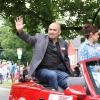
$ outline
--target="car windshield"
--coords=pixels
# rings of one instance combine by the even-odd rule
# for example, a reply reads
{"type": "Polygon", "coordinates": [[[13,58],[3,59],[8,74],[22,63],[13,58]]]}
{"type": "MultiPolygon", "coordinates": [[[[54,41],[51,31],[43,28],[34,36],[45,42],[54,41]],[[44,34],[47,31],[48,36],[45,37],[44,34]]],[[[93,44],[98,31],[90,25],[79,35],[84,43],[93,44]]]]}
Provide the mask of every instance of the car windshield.
{"type": "Polygon", "coordinates": [[[100,94],[100,60],[94,60],[96,61],[87,62],[86,65],[91,79],[96,92],[96,94],[100,94]]]}

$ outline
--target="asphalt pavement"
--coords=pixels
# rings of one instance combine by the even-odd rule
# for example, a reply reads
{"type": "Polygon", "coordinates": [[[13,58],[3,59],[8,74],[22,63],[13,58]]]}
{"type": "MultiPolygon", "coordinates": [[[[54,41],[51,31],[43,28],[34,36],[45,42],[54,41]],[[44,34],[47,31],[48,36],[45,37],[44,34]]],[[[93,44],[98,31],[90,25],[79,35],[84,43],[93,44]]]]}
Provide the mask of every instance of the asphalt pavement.
{"type": "Polygon", "coordinates": [[[6,87],[0,87],[0,100],[9,100],[10,88],[6,87]]]}

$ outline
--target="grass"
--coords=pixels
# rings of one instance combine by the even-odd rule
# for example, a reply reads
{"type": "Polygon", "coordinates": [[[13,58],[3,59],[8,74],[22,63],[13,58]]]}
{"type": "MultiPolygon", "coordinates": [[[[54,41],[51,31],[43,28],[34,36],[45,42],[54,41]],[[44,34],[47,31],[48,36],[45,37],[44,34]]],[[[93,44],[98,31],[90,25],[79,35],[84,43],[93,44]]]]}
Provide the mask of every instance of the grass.
{"type": "Polygon", "coordinates": [[[0,83],[0,87],[11,87],[11,81],[6,81],[8,82],[3,82],[1,85],[0,83]]]}
{"type": "MultiPolygon", "coordinates": [[[[12,83],[11,80],[7,80],[9,81],[3,82],[1,85],[0,83],[0,87],[11,87],[12,83]]],[[[15,83],[16,83],[16,82],[15,81],[15,83]]]]}

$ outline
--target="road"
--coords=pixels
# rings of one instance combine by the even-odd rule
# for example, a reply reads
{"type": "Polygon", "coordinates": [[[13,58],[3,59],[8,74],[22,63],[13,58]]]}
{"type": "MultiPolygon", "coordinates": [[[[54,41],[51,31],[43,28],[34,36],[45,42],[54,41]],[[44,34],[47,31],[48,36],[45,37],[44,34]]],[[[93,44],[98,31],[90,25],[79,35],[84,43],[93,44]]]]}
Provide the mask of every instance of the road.
{"type": "Polygon", "coordinates": [[[10,90],[11,89],[7,88],[0,87],[0,100],[9,100],[9,96],[10,90]]]}

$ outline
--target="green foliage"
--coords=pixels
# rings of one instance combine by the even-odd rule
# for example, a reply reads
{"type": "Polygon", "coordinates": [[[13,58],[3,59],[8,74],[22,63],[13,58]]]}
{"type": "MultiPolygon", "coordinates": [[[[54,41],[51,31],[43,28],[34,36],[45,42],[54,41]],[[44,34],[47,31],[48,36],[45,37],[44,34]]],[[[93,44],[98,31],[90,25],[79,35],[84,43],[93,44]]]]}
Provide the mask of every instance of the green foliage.
{"type": "MultiPolygon", "coordinates": [[[[64,23],[60,22],[63,24],[64,24],[64,30],[62,27],[62,36],[66,37],[67,38],[71,38],[71,39],[77,36],[81,32],[78,32],[81,28],[82,25],[88,22],[92,22],[98,26],[99,23],[98,23],[93,20],[97,19],[97,15],[100,19],[100,15],[96,14],[96,13],[100,7],[100,1],[98,0],[14,0],[0,0],[0,12],[3,17],[11,22],[11,26],[13,30],[15,30],[14,23],[15,18],[20,15],[21,15],[24,17],[24,21],[26,25],[26,29],[29,33],[33,35],[40,31],[38,31],[39,24],[40,25],[44,28],[47,29],[49,24],[53,21],[60,18],[60,20],[64,21],[64,23]],[[62,19],[59,17],[62,16],[62,19]],[[71,36],[69,35],[72,34],[71,36]],[[76,34],[73,34],[74,33],[76,34]]],[[[99,11],[100,13],[100,10],[99,11]]]]}
{"type": "Polygon", "coordinates": [[[9,26],[5,26],[5,25],[1,27],[0,28],[0,46],[3,50],[0,55],[0,58],[10,60],[12,60],[16,62],[18,58],[17,55],[17,48],[22,48],[23,50],[22,61],[25,65],[26,64],[28,60],[29,63],[31,56],[31,48],[24,42],[16,36],[16,33],[12,33],[11,28],[9,26]]]}
{"type": "MultiPolygon", "coordinates": [[[[3,17],[9,20],[12,24],[12,26],[14,25],[14,20],[17,16],[22,15],[24,17],[25,21],[24,21],[26,25],[27,31],[31,33],[32,34],[36,34],[34,33],[38,32],[38,25],[42,25],[45,28],[47,28],[50,23],[61,16],[65,17],[65,24],[64,22],[65,27],[79,27],[83,25],[85,23],[89,21],[92,22],[95,14],[100,7],[100,3],[99,0],[14,0],[0,0],[0,12],[3,17]]],[[[73,30],[71,29],[66,28],[67,31],[66,32],[69,30],[73,30]]],[[[69,32],[68,34],[72,33],[74,31],[69,32]]],[[[11,28],[15,29],[14,28],[14,27],[11,28]]],[[[72,38],[75,36],[71,37],[72,38]]],[[[62,20],[64,20],[63,18],[62,20]]],[[[77,32],[77,29],[76,30],[77,32]]]]}

